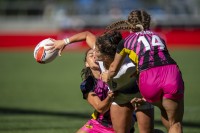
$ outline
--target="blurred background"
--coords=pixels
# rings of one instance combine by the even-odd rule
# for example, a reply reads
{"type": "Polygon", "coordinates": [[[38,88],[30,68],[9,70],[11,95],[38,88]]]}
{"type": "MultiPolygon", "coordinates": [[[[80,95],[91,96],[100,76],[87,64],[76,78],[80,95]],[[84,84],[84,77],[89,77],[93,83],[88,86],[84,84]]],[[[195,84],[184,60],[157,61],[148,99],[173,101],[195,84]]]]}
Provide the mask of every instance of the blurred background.
{"type": "Polygon", "coordinates": [[[168,44],[199,44],[199,40],[200,14],[200,0],[0,0],[0,39],[4,42],[0,44],[0,48],[32,46],[32,47],[44,37],[52,37],[56,39],[60,39],[64,37],[69,36],[75,32],[85,30],[91,30],[96,34],[102,32],[107,25],[117,20],[126,19],[129,12],[135,9],[143,9],[148,11],[152,17],[152,27],[158,32],[165,33],[164,36],[168,42],[168,44]],[[182,39],[184,36],[185,40],[182,39]]]}
{"type": "Polygon", "coordinates": [[[40,28],[45,28],[53,30],[62,29],[74,28],[97,27],[104,27],[113,21],[120,19],[126,19],[129,12],[135,9],[144,9],[148,11],[152,16],[157,26],[164,27],[189,27],[193,26],[195,27],[199,26],[200,20],[200,0],[0,0],[0,11],[1,29],[25,29],[27,30],[33,28],[35,29],[40,28]]]}
{"type": "MultiPolygon", "coordinates": [[[[137,9],[143,9],[148,11],[152,17],[152,28],[162,36],[166,41],[172,57],[176,60],[182,72],[185,83],[185,112],[183,124],[185,133],[200,133],[200,116],[198,115],[200,111],[200,99],[199,78],[200,72],[199,68],[200,64],[200,4],[200,0],[0,0],[0,95],[0,133],[73,133],[78,129],[89,119],[93,109],[86,101],[82,99],[82,95],[79,89],[79,85],[81,81],[80,72],[84,65],[83,61],[84,55],[84,51],[88,48],[85,42],[72,44],[68,47],[61,57],[48,64],[38,64],[33,57],[33,51],[35,46],[42,40],[46,38],[62,39],[79,32],[87,30],[92,32],[97,35],[101,34],[106,26],[115,21],[126,19],[130,11],[137,9]]],[[[160,120],[159,111],[155,107],[155,127],[166,131],[163,127],[160,120]]]]}
{"type": "Polygon", "coordinates": [[[37,42],[46,37],[52,37],[56,39],[61,39],[72,34],[77,31],[90,30],[96,34],[98,33],[102,33],[105,27],[112,22],[119,20],[126,19],[130,11],[137,9],[143,9],[148,11],[152,17],[152,27],[158,32],[164,33],[164,37],[168,42],[168,44],[196,44],[200,42],[198,38],[200,34],[199,30],[200,26],[200,0],[0,0],[0,39],[4,42],[0,44],[0,48],[17,47],[17,48],[30,46],[34,47],[37,42]]]}

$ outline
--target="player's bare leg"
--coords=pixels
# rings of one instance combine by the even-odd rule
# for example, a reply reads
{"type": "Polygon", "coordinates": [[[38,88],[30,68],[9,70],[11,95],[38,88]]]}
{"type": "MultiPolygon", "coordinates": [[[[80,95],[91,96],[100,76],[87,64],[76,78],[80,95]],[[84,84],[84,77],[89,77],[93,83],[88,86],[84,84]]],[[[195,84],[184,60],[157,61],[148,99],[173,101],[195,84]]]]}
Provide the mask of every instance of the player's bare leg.
{"type": "Polygon", "coordinates": [[[167,132],[172,133],[181,133],[183,132],[182,127],[182,122],[184,111],[184,103],[183,99],[182,99],[178,101],[173,100],[169,99],[163,99],[163,100],[162,104],[164,108],[166,111],[168,117],[169,123],[169,131],[167,132]]]}
{"type": "Polygon", "coordinates": [[[132,119],[133,109],[132,105],[128,104],[123,104],[125,105],[112,105],[110,109],[111,113],[111,118],[113,126],[114,129],[116,133],[125,133],[129,132],[132,125],[132,119]]]}

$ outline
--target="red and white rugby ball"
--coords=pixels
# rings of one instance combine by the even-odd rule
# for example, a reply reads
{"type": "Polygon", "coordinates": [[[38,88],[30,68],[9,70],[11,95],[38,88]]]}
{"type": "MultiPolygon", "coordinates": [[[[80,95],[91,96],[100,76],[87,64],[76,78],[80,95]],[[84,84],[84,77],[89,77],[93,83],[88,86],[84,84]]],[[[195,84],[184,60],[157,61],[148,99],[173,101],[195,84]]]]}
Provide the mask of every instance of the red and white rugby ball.
{"type": "Polygon", "coordinates": [[[57,50],[53,52],[51,52],[44,49],[48,49],[46,48],[50,47],[52,46],[46,46],[46,44],[50,44],[54,42],[52,40],[48,38],[49,39],[45,39],[38,43],[34,50],[34,57],[38,63],[39,63],[43,64],[48,63],[54,60],[58,55],[58,50],[57,50]]]}

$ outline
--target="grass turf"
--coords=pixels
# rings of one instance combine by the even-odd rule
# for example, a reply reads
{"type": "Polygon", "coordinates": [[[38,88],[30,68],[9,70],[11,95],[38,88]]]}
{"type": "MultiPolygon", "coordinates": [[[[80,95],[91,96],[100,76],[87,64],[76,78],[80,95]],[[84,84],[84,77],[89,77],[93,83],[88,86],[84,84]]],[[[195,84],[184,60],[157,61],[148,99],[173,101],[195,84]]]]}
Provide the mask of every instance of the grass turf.
{"type": "MultiPolygon", "coordinates": [[[[83,125],[90,117],[93,110],[82,97],[79,87],[79,83],[81,82],[80,73],[83,63],[83,59],[84,53],[76,52],[64,52],[62,56],[57,58],[56,60],[48,64],[38,64],[33,58],[33,52],[1,52],[0,55],[0,133],[73,133],[83,125]]],[[[200,117],[198,114],[200,110],[199,102],[200,100],[199,96],[200,92],[199,85],[199,78],[200,72],[199,68],[200,64],[199,56],[200,58],[200,53],[199,49],[192,49],[188,50],[184,49],[172,49],[170,53],[177,62],[182,72],[185,83],[185,104],[184,127],[184,133],[200,133],[200,117]]],[[[155,109],[155,127],[165,131],[160,121],[158,108],[155,109]]]]}

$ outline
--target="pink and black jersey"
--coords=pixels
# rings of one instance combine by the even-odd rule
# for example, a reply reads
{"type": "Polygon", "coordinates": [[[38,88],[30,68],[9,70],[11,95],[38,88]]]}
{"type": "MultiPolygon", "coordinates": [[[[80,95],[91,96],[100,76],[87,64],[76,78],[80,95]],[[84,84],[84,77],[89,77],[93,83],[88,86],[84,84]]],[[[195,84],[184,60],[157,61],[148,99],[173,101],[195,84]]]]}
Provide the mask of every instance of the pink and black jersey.
{"type": "MultiPolygon", "coordinates": [[[[88,77],[88,78],[81,83],[80,88],[82,92],[84,100],[85,98],[86,100],[86,95],[90,92],[95,92],[98,97],[102,100],[104,100],[107,96],[109,90],[108,89],[108,85],[104,82],[102,80],[96,79],[91,76],[88,77]]],[[[98,112],[97,113],[96,109],[92,115],[93,119],[97,120],[98,122],[107,127],[112,127],[112,124],[110,116],[110,111],[105,112],[107,113],[102,114],[98,112]]]]}
{"type": "Polygon", "coordinates": [[[166,46],[165,41],[158,35],[151,31],[142,31],[140,32],[132,33],[119,43],[117,50],[117,53],[122,55],[128,54],[130,59],[137,65],[137,68],[139,72],[146,69],[154,67],[159,66],[170,64],[176,64],[176,62],[171,58],[166,46]]]}

